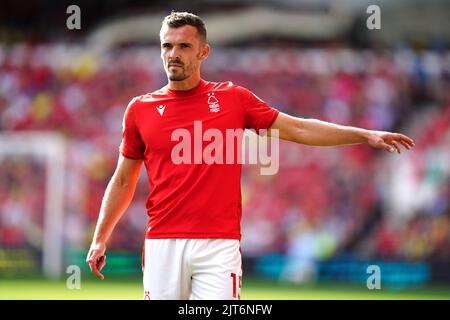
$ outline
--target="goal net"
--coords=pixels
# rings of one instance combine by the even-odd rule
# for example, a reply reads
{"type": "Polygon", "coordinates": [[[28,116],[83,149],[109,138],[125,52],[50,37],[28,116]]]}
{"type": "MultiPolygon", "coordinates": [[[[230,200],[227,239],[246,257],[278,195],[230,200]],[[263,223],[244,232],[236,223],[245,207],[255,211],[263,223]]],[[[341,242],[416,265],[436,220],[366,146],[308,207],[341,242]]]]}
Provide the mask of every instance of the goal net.
{"type": "Polygon", "coordinates": [[[19,133],[0,133],[0,276],[15,276],[41,274],[51,278],[57,278],[62,274],[63,262],[63,225],[65,154],[65,140],[56,133],[34,132],[23,132],[19,133]]]}

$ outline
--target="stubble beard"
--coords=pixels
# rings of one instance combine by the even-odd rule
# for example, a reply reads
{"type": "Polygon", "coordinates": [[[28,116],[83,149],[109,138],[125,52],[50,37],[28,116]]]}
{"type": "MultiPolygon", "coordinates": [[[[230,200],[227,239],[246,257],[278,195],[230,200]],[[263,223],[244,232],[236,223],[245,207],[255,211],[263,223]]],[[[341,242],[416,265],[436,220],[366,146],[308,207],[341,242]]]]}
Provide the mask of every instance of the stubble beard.
{"type": "Polygon", "coordinates": [[[179,70],[171,71],[170,69],[171,67],[168,68],[168,72],[169,80],[172,81],[182,81],[189,77],[188,76],[186,73],[185,67],[182,67],[182,70],[178,71],[179,70]]]}

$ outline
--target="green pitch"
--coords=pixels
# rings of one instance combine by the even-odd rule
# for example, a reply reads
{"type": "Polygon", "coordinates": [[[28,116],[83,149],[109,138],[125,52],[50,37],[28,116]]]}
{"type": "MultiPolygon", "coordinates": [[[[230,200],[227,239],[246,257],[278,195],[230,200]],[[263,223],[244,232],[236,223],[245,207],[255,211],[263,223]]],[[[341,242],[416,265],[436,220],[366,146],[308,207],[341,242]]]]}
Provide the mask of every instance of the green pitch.
{"type": "MultiPolygon", "coordinates": [[[[268,300],[273,299],[304,300],[315,299],[319,300],[336,299],[434,299],[450,299],[450,287],[425,287],[396,290],[382,288],[381,290],[369,290],[364,286],[337,284],[303,285],[282,284],[272,281],[253,279],[244,279],[242,291],[242,300],[268,300]]],[[[68,290],[65,281],[54,281],[35,279],[26,280],[0,279],[0,299],[109,299],[118,299],[122,300],[135,299],[142,299],[142,290],[140,278],[116,279],[110,277],[102,281],[91,278],[81,282],[81,289],[68,290]]]]}

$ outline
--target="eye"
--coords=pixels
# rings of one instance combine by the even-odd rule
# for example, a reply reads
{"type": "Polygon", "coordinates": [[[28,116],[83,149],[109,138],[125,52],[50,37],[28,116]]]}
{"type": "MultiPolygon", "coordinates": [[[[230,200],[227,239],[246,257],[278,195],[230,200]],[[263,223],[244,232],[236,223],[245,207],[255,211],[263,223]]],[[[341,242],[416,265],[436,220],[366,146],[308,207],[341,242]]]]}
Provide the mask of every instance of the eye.
{"type": "Polygon", "coordinates": [[[162,46],[162,48],[166,49],[171,47],[172,46],[168,43],[163,43],[162,46]]]}
{"type": "Polygon", "coordinates": [[[188,48],[191,46],[189,44],[183,43],[181,44],[181,48],[188,48]]]}

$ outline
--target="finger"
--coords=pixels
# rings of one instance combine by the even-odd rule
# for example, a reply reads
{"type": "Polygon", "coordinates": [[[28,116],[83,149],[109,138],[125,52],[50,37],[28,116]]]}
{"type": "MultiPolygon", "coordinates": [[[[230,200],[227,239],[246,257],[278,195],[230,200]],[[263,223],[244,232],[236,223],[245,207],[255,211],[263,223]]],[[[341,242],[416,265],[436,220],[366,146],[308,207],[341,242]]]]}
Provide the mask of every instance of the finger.
{"type": "Polygon", "coordinates": [[[92,260],[93,261],[89,261],[88,264],[90,268],[90,271],[95,274],[98,272],[95,262],[92,260]]]}
{"type": "Polygon", "coordinates": [[[102,270],[106,263],[106,256],[104,255],[100,257],[97,263],[97,268],[100,272],[102,270]]]}
{"type": "Polygon", "coordinates": [[[409,149],[413,147],[414,146],[414,142],[410,139],[406,137],[407,139],[403,138],[405,137],[401,135],[398,135],[395,139],[395,141],[400,142],[405,148],[409,149]]]}
{"type": "Polygon", "coordinates": [[[92,258],[92,253],[91,250],[88,254],[88,256],[86,260],[86,262],[89,266],[91,272],[93,272],[92,263],[93,265],[94,260],[92,258]]]}
{"type": "Polygon", "coordinates": [[[87,261],[87,262],[91,270],[91,272],[95,272],[93,271],[97,268],[96,267],[95,259],[91,258],[88,260],[87,261]]]}
{"type": "Polygon", "coordinates": [[[93,264],[92,269],[92,271],[96,277],[103,280],[104,278],[103,274],[99,271],[96,265],[97,264],[93,264]]]}
{"type": "Polygon", "coordinates": [[[415,146],[414,140],[407,136],[402,134],[399,134],[400,138],[400,141],[402,141],[402,140],[406,142],[406,143],[412,147],[415,146]]]}
{"type": "Polygon", "coordinates": [[[414,146],[409,145],[406,141],[402,140],[398,141],[408,150],[412,148],[414,146]]]}
{"type": "Polygon", "coordinates": [[[401,152],[401,151],[397,142],[396,141],[392,141],[391,143],[392,145],[396,150],[399,155],[401,152]]]}
{"type": "Polygon", "coordinates": [[[97,266],[98,266],[98,258],[92,257],[87,261],[91,271],[97,277],[101,279],[104,279],[104,277],[100,272],[97,266]]]}
{"type": "Polygon", "coordinates": [[[100,272],[98,271],[94,273],[99,279],[103,280],[104,279],[104,275],[100,272]]]}
{"type": "Polygon", "coordinates": [[[407,140],[402,140],[404,139],[400,140],[408,144],[409,148],[411,148],[415,146],[415,143],[414,142],[410,142],[407,140]]]}
{"type": "Polygon", "coordinates": [[[388,144],[386,143],[382,143],[381,147],[385,149],[389,152],[391,153],[394,152],[394,148],[388,144]]]}

